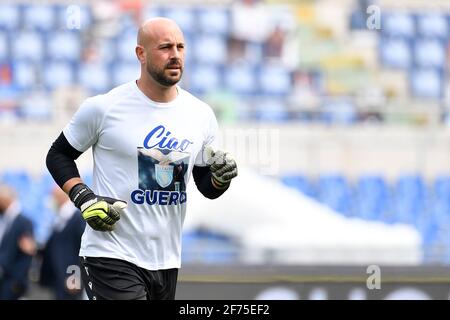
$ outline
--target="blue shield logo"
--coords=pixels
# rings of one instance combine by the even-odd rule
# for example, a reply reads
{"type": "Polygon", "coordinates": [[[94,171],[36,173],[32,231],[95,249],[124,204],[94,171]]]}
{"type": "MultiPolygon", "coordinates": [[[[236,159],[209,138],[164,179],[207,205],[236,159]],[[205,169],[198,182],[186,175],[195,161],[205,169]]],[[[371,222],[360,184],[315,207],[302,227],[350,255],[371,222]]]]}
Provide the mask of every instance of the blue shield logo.
{"type": "Polygon", "coordinates": [[[159,186],[163,188],[164,188],[170,185],[173,179],[173,171],[174,167],[171,165],[165,165],[155,164],[155,170],[156,180],[159,186]]]}

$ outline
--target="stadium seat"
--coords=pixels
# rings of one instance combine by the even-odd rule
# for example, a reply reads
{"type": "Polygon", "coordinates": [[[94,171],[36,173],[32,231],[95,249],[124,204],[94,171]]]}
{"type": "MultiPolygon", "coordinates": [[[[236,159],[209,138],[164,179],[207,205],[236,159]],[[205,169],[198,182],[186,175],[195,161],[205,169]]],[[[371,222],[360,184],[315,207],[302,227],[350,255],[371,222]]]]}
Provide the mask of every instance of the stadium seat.
{"type": "Polygon", "coordinates": [[[448,28],[448,22],[445,16],[441,14],[437,13],[435,14],[431,14],[421,15],[418,17],[417,28],[418,33],[420,36],[433,38],[437,37],[441,39],[447,39],[449,35],[448,28]]]}
{"type": "Polygon", "coordinates": [[[121,35],[117,38],[117,58],[121,60],[123,62],[136,62],[137,58],[135,53],[136,41],[136,35],[134,30],[131,34],[131,32],[127,32],[121,35]]]}
{"type": "Polygon", "coordinates": [[[286,103],[281,99],[268,98],[264,98],[256,103],[255,113],[258,120],[265,122],[283,122],[289,120],[289,114],[286,108],[287,108],[286,103]]]}
{"type": "Polygon", "coordinates": [[[442,71],[435,69],[427,68],[425,69],[415,69],[411,71],[410,84],[412,93],[415,97],[422,98],[434,99],[438,99],[442,96],[443,92],[444,80],[443,76],[442,71]]]}
{"type": "Polygon", "coordinates": [[[81,41],[80,36],[77,32],[61,31],[57,31],[59,32],[49,33],[47,40],[47,53],[49,58],[53,60],[59,60],[71,62],[79,62],[81,55],[81,41]]]}
{"type": "Polygon", "coordinates": [[[237,64],[228,66],[225,71],[225,80],[227,88],[236,93],[245,95],[246,94],[252,94],[256,93],[257,86],[256,83],[256,78],[255,69],[247,65],[241,65],[237,64]]]}
{"type": "Polygon", "coordinates": [[[117,63],[113,65],[112,70],[112,76],[113,86],[115,86],[123,84],[127,82],[135,80],[139,78],[140,70],[140,64],[136,61],[133,63],[117,63]]]}
{"type": "Polygon", "coordinates": [[[392,37],[402,37],[411,38],[415,36],[415,25],[413,16],[407,13],[399,12],[391,12],[389,13],[384,13],[382,16],[382,32],[386,35],[392,37]]]}
{"type": "Polygon", "coordinates": [[[319,119],[323,122],[330,124],[350,124],[354,123],[357,119],[357,113],[354,105],[352,101],[345,99],[333,99],[324,101],[321,114],[320,113],[319,119]]]}
{"type": "Polygon", "coordinates": [[[8,59],[9,59],[9,43],[7,33],[3,31],[0,31],[0,62],[5,61],[8,59]]]}
{"type": "Polygon", "coordinates": [[[24,8],[24,24],[26,28],[31,30],[48,31],[55,29],[56,25],[56,7],[49,5],[44,5],[41,4],[37,5],[26,5],[24,8]]]}
{"type": "Polygon", "coordinates": [[[162,16],[163,14],[160,7],[158,5],[150,3],[145,3],[142,11],[143,13],[143,19],[146,20],[150,18],[162,16]]]}
{"type": "Polygon", "coordinates": [[[59,87],[63,87],[71,85],[75,83],[75,76],[74,67],[71,63],[65,62],[57,62],[51,61],[53,62],[46,63],[46,66],[43,71],[43,78],[45,87],[52,90],[59,87]]]}
{"type": "Polygon", "coordinates": [[[219,66],[214,65],[195,65],[189,72],[189,79],[190,89],[197,93],[202,94],[215,90],[221,87],[222,83],[221,77],[222,73],[219,66]]]}
{"type": "Polygon", "coordinates": [[[78,75],[79,83],[83,86],[88,89],[93,93],[103,93],[111,88],[111,81],[109,71],[106,65],[96,63],[94,64],[80,64],[78,71],[78,75]]]}
{"type": "Polygon", "coordinates": [[[390,194],[389,188],[382,176],[376,175],[361,175],[358,179],[356,184],[354,202],[355,202],[354,215],[361,218],[371,220],[381,220],[388,221],[390,194]]]}
{"type": "Polygon", "coordinates": [[[437,39],[419,39],[415,42],[414,49],[414,54],[415,64],[419,67],[431,67],[435,68],[444,69],[446,65],[446,50],[445,43],[437,39]]]}
{"type": "Polygon", "coordinates": [[[51,117],[51,99],[50,95],[46,91],[38,89],[27,92],[21,101],[20,106],[20,113],[23,118],[26,119],[41,121],[48,121],[51,117]]]}
{"type": "Polygon", "coordinates": [[[197,30],[197,22],[193,8],[189,6],[169,6],[171,7],[162,8],[162,15],[173,20],[177,23],[183,32],[187,34],[194,34],[197,30]]]}
{"type": "Polygon", "coordinates": [[[409,40],[401,38],[400,39],[392,38],[381,38],[380,41],[380,53],[381,61],[386,67],[393,68],[407,69],[411,66],[412,62],[412,58],[411,47],[409,40]]]}
{"type": "Polygon", "coordinates": [[[37,69],[36,64],[29,62],[21,61],[17,61],[13,63],[12,73],[14,86],[19,89],[30,90],[37,82],[37,74],[38,70],[37,69]]]}
{"type": "Polygon", "coordinates": [[[192,56],[196,62],[201,63],[222,64],[226,63],[227,57],[227,47],[226,38],[222,36],[216,35],[200,35],[195,37],[194,42],[192,48],[192,56]]]}
{"type": "Polygon", "coordinates": [[[450,176],[448,175],[439,175],[435,180],[433,184],[433,192],[436,198],[439,199],[450,199],[450,176]]]}
{"type": "Polygon", "coordinates": [[[17,30],[19,27],[21,21],[20,9],[18,5],[10,4],[0,4],[0,30],[4,30],[8,31],[17,30]]]}
{"type": "Polygon", "coordinates": [[[28,31],[22,31],[17,33],[11,34],[12,53],[12,57],[17,60],[25,60],[30,61],[37,62],[41,63],[44,57],[44,44],[42,35],[38,32],[28,31]]]}
{"type": "Polygon", "coordinates": [[[183,233],[182,244],[183,242],[182,259],[182,263],[193,263],[216,264],[232,263],[237,261],[238,255],[238,245],[233,240],[233,239],[223,234],[207,230],[195,230],[183,233]]]}
{"type": "Polygon", "coordinates": [[[337,174],[329,174],[319,176],[318,183],[318,200],[327,205],[331,208],[347,216],[352,215],[351,198],[352,200],[352,191],[347,181],[344,176],[337,174]]]}
{"type": "Polygon", "coordinates": [[[292,78],[290,73],[287,69],[280,66],[263,66],[259,71],[259,75],[261,94],[266,95],[287,95],[291,91],[292,83],[292,78]]]}
{"type": "Polygon", "coordinates": [[[228,10],[226,8],[216,7],[203,7],[198,10],[198,21],[200,29],[202,33],[215,34],[225,35],[229,33],[230,25],[230,18],[228,10]]]}
{"type": "Polygon", "coordinates": [[[312,180],[305,176],[297,174],[292,174],[290,175],[285,175],[281,177],[281,180],[284,185],[291,187],[301,192],[306,195],[314,198],[318,195],[316,191],[313,183],[312,180]]]}

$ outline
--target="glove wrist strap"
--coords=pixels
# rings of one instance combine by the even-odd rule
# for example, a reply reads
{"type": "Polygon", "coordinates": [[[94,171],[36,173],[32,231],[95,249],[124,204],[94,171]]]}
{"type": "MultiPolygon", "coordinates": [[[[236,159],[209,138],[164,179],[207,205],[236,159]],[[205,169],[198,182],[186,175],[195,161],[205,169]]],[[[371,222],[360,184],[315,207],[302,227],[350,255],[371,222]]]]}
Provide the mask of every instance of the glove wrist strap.
{"type": "Polygon", "coordinates": [[[93,200],[96,201],[96,196],[92,190],[86,185],[82,183],[80,183],[72,187],[72,188],[69,193],[69,196],[71,200],[75,205],[76,207],[82,211],[86,208],[85,203],[86,205],[89,201],[89,206],[93,200]]]}
{"type": "Polygon", "coordinates": [[[228,188],[229,182],[225,183],[224,182],[220,182],[216,177],[215,179],[214,175],[211,175],[212,179],[213,186],[217,188],[218,189],[225,189],[227,186],[228,188]]]}

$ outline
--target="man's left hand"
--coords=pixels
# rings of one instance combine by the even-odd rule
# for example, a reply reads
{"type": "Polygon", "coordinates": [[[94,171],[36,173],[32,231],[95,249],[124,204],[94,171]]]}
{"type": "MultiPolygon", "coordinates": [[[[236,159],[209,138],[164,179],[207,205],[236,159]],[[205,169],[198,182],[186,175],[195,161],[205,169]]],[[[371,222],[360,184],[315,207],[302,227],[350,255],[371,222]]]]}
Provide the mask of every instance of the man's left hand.
{"type": "Polygon", "coordinates": [[[223,151],[219,150],[216,151],[210,150],[210,157],[208,161],[212,175],[212,181],[214,186],[219,189],[223,189],[227,187],[233,178],[237,176],[238,172],[236,163],[234,159],[227,153],[223,151]]]}

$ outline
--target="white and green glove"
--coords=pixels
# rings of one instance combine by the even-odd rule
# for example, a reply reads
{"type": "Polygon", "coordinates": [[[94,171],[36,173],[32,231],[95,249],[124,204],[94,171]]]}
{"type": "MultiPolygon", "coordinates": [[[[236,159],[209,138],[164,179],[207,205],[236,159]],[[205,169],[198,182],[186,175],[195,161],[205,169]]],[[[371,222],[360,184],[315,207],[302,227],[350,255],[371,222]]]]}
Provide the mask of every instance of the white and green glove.
{"type": "Polygon", "coordinates": [[[93,191],[89,187],[82,183],[79,183],[72,188],[69,193],[69,197],[75,205],[81,212],[84,219],[94,230],[101,231],[110,231],[114,230],[114,225],[120,218],[122,210],[126,208],[127,204],[125,201],[112,198],[95,195],[93,191]]]}

